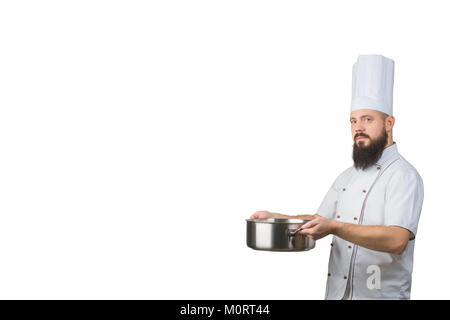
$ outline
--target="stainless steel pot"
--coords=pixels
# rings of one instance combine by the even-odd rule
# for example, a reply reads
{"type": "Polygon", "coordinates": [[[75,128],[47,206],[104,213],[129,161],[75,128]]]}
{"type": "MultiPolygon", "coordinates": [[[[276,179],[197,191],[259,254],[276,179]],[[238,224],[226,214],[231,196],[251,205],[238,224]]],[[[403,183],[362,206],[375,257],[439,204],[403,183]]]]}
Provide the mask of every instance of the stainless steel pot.
{"type": "Polygon", "coordinates": [[[315,247],[315,241],[305,236],[298,233],[304,224],[310,220],[290,219],[278,219],[270,218],[268,219],[246,219],[247,223],[247,246],[253,249],[259,250],[276,251],[306,251],[315,247]]]}

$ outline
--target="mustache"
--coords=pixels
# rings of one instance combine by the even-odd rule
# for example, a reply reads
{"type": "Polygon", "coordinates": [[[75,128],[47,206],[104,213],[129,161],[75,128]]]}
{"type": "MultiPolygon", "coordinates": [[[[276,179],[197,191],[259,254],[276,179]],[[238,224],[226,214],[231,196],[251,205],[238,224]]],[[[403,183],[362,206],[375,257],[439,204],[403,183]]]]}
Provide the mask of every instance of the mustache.
{"type": "Polygon", "coordinates": [[[355,142],[357,138],[360,137],[365,137],[369,139],[371,138],[368,136],[368,135],[360,133],[361,134],[356,134],[354,138],[355,142]]]}

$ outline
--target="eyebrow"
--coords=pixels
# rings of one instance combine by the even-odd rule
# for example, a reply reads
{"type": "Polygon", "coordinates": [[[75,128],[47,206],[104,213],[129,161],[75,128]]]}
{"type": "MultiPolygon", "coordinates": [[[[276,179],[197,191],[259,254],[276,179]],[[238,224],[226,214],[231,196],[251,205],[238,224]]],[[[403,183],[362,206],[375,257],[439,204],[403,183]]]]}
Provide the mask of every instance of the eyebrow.
{"type": "MultiPolygon", "coordinates": [[[[368,115],[363,115],[359,118],[369,117],[373,117],[374,116],[368,115]]],[[[351,117],[350,120],[350,121],[357,118],[354,117],[351,117]]]]}

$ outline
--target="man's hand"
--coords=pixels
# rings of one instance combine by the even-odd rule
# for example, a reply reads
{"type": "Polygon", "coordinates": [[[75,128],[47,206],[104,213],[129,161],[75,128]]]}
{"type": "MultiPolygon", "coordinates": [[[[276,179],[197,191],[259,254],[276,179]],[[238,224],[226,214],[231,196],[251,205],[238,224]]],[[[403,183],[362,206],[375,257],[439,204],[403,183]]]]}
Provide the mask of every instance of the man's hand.
{"type": "Polygon", "coordinates": [[[291,216],[278,213],[275,213],[267,211],[258,211],[256,212],[250,216],[250,219],[264,219],[268,218],[285,219],[299,219],[310,220],[314,219],[314,217],[319,215],[311,216],[313,215],[305,215],[291,216]]]}
{"type": "Polygon", "coordinates": [[[250,216],[250,219],[261,219],[272,218],[276,218],[277,216],[277,214],[276,213],[272,213],[268,211],[258,211],[256,212],[250,216]]]}
{"type": "Polygon", "coordinates": [[[322,238],[334,232],[336,222],[332,220],[327,219],[319,215],[315,214],[312,220],[302,226],[303,230],[298,233],[308,236],[311,240],[317,240],[322,238]]]}

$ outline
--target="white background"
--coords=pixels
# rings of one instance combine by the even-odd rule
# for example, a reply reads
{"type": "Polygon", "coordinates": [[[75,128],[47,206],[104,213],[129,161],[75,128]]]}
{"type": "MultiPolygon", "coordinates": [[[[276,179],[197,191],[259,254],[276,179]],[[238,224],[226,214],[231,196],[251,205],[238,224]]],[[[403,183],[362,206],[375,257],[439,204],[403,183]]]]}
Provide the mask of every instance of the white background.
{"type": "Polygon", "coordinates": [[[267,210],[289,214],[313,214],[337,175],[352,164],[350,126],[351,68],[359,54],[382,54],[396,61],[394,100],[394,138],[402,155],[417,168],[425,183],[425,198],[416,243],[412,299],[449,298],[449,188],[448,152],[450,48],[447,35],[450,25],[446,1],[202,1],[3,1],[0,10],[0,299],[324,299],[331,237],[319,241],[313,251],[296,253],[275,253],[250,250],[245,244],[245,219],[256,210],[267,210]]]}

